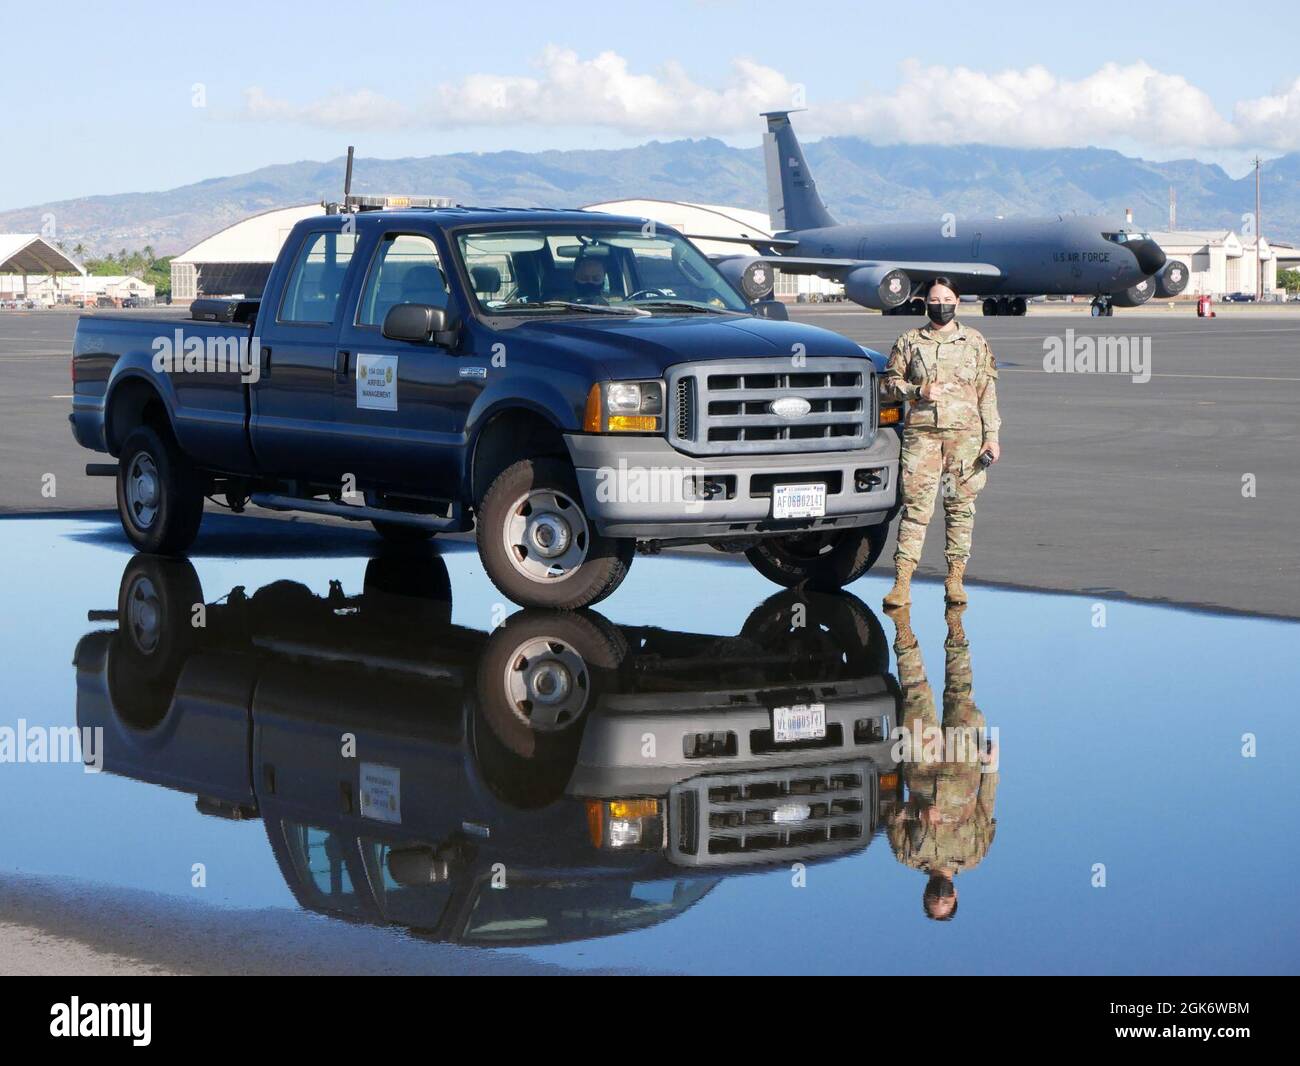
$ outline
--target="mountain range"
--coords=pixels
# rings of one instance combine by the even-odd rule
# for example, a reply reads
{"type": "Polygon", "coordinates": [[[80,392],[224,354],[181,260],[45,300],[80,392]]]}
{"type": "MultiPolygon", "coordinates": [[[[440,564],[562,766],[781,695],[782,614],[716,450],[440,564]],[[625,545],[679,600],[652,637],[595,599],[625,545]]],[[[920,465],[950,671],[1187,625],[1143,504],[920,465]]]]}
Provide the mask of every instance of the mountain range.
{"type": "MultiPolygon", "coordinates": [[[[832,137],[805,145],[805,153],[831,212],[840,222],[916,221],[950,212],[967,217],[1133,212],[1136,221],[1150,229],[1167,229],[1169,188],[1175,187],[1179,229],[1243,229],[1242,216],[1254,209],[1254,175],[1233,179],[1219,166],[1190,159],[1156,163],[1099,148],[1023,149],[976,145],[942,146],[880,146],[852,137],[832,137]]],[[[632,197],[699,202],[767,210],[762,149],[733,147],[713,138],[650,143],[627,149],[468,153],[397,159],[356,159],[353,191],[427,193],[477,205],[566,207],[632,197]]],[[[89,255],[151,246],[158,255],[174,254],[243,217],[273,208],[340,197],[345,159],[278,164],[163,191],[85,197],[0,212],[0,232],[34,232],[52,214],[57,238],[69,249],[81,243],[89,255]]],[[[1294,242],[1300,235],[1300,152],[1266,162],[1261,179],[1265,236],[1294,242]]]]}

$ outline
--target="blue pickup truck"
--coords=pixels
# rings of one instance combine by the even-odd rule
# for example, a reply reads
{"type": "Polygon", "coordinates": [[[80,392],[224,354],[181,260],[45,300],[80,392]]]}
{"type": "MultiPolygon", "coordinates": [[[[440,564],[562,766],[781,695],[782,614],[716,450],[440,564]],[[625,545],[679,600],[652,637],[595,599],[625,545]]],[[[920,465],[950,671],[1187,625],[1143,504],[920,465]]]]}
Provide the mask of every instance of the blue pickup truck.
{"type": "Polygon", "coordinates": [[[193,544],[207,497],[240,512],[248,505],[369,521],[384,538],[409,541],[473,528],[486,572],[505,596],[524,606],[576,608],[601,600],[623,581],[635,552],[701,542],[746,556],[759,571],[781,585],[836,589],[864,574],[880,555],[897,502],[900,411],[878,397],[880,356],[833,332],[785,320],[779,305],[745,301],[743,278],[729,279],[681,234],[643,219],[580,211],[388,207],[327,213],[293,228],[258,300],[196,301],[191,320],[85,316],[78,323],[73,352],[73,433],[82,446],[114,456],[116,463],[88,463],[87,473],[116,476],[119,513],[128,539],[146,553],[179,554],[193,544]]]}

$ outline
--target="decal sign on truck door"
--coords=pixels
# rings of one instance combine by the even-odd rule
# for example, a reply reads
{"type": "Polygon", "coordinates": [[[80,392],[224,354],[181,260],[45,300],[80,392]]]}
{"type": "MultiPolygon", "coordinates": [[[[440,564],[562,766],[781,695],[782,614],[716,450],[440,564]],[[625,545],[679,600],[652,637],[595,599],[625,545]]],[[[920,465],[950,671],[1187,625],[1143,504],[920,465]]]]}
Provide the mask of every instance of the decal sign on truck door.
{"type": "Polygon", "coordinates": [[[356,364],[356,408],[392,411],[397,411],[398,356],[358,353],[356,364]]]}

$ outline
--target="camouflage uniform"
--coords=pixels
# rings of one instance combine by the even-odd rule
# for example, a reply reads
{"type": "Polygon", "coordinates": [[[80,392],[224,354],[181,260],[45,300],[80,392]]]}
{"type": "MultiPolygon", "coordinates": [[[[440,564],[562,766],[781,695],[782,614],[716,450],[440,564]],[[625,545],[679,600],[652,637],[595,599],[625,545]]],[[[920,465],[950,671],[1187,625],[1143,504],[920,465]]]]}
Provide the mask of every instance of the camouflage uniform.
{"type": "Polygon", "coordinates": [[[886,391],[896,399],[911,403],[902,441],[901,468],[903,504],[897,534],[896,560],[920,561],[926,528],[933,514],[936,494],[942,493],[946,522],[946,559],[963,563],[969,556],[976,495],[984,485],[987,471],[976,460],[985,443],[997,442],[1001,422],[997,408],[995,359],[981,333],[959,322],[949,335],[927,326],[910,330],[900,337],[891,351],[884,378],[886,391]],[[934,401],[921,400],[918,393],[926,383],[944,386],[934,401]]]}
{"type": "Polygon", "coordinates": [[[886,832],[892,849],[899,862],[926,873],[946,872],[953,875],[977,866],[990,849],[996,831],[995,806],[998,772],[988,771],[975,757],[985,718],[972,701],[970,647],[960,626],[960,609],[954,609],[958,620],[945,644],[946,660],[943,722],[937,721],[933,695],[917,643],[905,621],[895,644],[899,681],[903,693],[900,725],[910,731],[918,748],[925,730],[931,726],[964,731],[965,758],[960,750],[948,752],[944,761],[916,761],[914,749],[903,767],[908,801],[893,817],[886,832]],[[937,823],[929,812],[935,809],[939,812],[937,823]]]}

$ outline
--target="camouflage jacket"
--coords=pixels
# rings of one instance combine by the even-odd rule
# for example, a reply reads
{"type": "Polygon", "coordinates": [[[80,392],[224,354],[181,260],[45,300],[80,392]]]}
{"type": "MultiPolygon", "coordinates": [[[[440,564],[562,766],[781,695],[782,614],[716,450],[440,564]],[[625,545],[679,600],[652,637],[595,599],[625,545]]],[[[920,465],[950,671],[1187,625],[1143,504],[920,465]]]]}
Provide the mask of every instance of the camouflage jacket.
{"type": "Polygon", "coordinates": [[[977,330],[958,322],[956,329],[948,336],[926,326],[910,330],[899,337],[889,356],[884,379],[885,391],[895,399],[911,402],[907,426],[943,429],[981,429],[983,442],[997,441],[1001,422],[997,407],[996,382],[998,375],[993,354],[986,341],[977,330]],[[942,387],[934,401],[920,400],[919,390],[929,382],[942,387]]]}
{"type": "Polygon", "coordinates": [[[998,773],[981,773],[979,767],[966,767],[955,772],[926,769],[917,770],[909,775],[909,800],[887,827],[887,835],[896,858],[904,865],[927,872],[945,869],[959,872],[973,868],[988,854],[996,832],[995,808],[998,773]],[[927,815],[932,808],[939,812],[939,821],[935,824],[927,815]]]}

